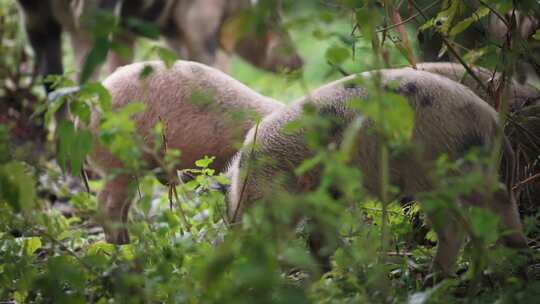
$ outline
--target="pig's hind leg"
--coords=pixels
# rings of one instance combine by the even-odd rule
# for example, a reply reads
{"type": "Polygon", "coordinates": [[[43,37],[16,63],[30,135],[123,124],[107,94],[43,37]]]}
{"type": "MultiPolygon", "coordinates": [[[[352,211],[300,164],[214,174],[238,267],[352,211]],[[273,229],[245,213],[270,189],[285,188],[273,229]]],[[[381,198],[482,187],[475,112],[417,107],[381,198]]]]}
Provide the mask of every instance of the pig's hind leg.
{"type": "Polygon", "coordinates": [[[134,190],[133,188],[134,184],[132,178],[126,175],[119,175],[106,181],[102,189],[99,193],[97,198],[100,215],[100,219],[103,225],[106,239],[107,242],[117,244],[124,244],[129,243],[129,234],[126,226],[128,214],[134,190]]]}

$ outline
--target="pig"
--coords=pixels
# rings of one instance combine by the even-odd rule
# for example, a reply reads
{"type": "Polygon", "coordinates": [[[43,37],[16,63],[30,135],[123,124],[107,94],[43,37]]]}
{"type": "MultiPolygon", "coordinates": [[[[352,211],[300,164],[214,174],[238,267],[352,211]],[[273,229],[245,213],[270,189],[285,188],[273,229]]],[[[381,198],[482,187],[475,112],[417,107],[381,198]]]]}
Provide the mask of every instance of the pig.
{"type": "MultiPolygon", "coordinates": [[[[257,1],[249,0],[210,0],[184,1],[180,0],[173,8],[172,18],[174,25],[164,32],[169,33],[167,39],[175,50],[174,45],[183,44],[188,54],[180,58],[186,58],[215,66],[226,72],[229,70],[229,54],[234,52],[253,65],[268,71],[277,73],[284,69],[295,70],[300,69],[303,65],[303,60],[296,51],[291,37],[283,28],[277,7],[270,7],[266,5],[266,9],[270,10],[267,16],[257,15],[261,19],[262,28],[246,30],[240,26],[224,29],[237,17],[248,12],[254,15],[255,11],[248,11],[256,6],[257,1]],[[230,33],[235,35],[244,30],[238,37],[229,37],[230,33]],[[225,60],[219,56],[226,56],[225,60]]],[[[275,6],[274,0],[265,0],[266,4],[270,3],[275,6]]]]}
{"type": "Polygon", "coordinates": [[[515,10],[511,10],[502,16],[498,16],[492,13],[489,15],[488,26],[488,33],[493,40],[502,45],[506,40],[508,34],[510,34],[512,44],[511,46],[513,50],[519,50],[519,58],[516,63],[516,68],[515,72],[518,82],[525,83],[536,77],[536,83],[538,83],[538,77],[540,77],[540,58],[538,55],[539,47],[538,43],[534,40],[533,36],[540,28],[540,22],[538,19],[538,14],[534,15],[523,11],[515,10]],[[515,32],[511,32],[507,25],[511,24],[515,21],[515,32]]]}
{"type": "MultiPolygon", "coordinates": [[[[35,55],[36,67],[37,73],[43,76],[51,74],[63,74],[63,69],[61,51],[61,39],[62,27],[54,14],[49,1],[18,0],[19,7],[24,14],[24,23],[28,39],[35,55]]],[[[44,83],[47,93],[52,91],[50,83],[44,83]]]]}
{"type": "MultiPolygon", "coordinates": [[[[87,0],[18,0],[28,38],[35,54],[38,74],[43,76],[63,73],[61,46],[61,36],[63,31],[68,32],[74,49],[76,67],[81,67],[92,46],[92,38],[83,17],[90,17],[99,10],[119,14],[122,27],[130,28],[127,22],[131,17],[158,25],[168,44],[182,58],[196,61],[215,66],[228,72],[230,52],[236,52],[249,62],[269,71],[276,72],[284,68],[299,69],[303,64],[302,59],[295,50],[292,40],[286,31],[282,28],[278,17],[269,18],[260,36],[250,32],[239,39],[227,39],[227,47],[223,48],[223,28],[227,22],[254,6],[250,0],[153,0],[149,1],[137,0],[128,1],[110,0],[91,1],[87,0]]],[[[107,74],[112,73],[117,67],[130,63],[133,58],[123,58],[115,52],[110,52],[107,61],[107,74]]],[[[130,49],[134,48],[135,30],[115,34],[112,38],[114,42],[120,42],[130,49]]],[[[50,84],[44,84],[48,94],[52,91],[50,84]]],[[[97,79],[96,72],[92,78],[97,79]]]]}
{"type": "MultiPolygon", "coordinates": [[[[144,112],[133,117],[138,135],[146,146],[152,147],[153,129],[154,125],[159,122],[163,123],[167,149],[178,149],[182,152],[177,169],[193,168],[194,162],[206,155],[215,157],[212,167],[219,171],[223,170],[229,158],[233,156],[247,131],[254,125],[256,115],[263,117],[282,107],[282,103],[261,95],[218,70],[196,62],[178,61],[169,69],[160,61],[152,61],[132,64],[118,69],[104,80],[103,84],[112,96],[112,109],[115,111],[134,101],[142,102],[146,106],[144,112]],[[139,75],[148,65],[154,70],[146,79],[140,80],[139,75]],[[210,99],[202,103],[197,100],[197,95],[205,94],[210,99]]],[[[107,241],[111,243],[122,244],[129,242],[129,236],[125,225],[133,194],[128,185],[136,179],[129,173],[121,173],[106,181],[97,198],[107,241]]],[[[104,176],[123,168],[123,163],[97,141],[89,155],[89,165],[104,176]]],[[[90,127],[97,136],[99,132],[100,113],[97,109],[92,112],[90,127]]],[[[147,153],[142,156],[148,169],[158,166],[147,153]]]]}
{"type": "Polygon", "coordinates": [[[491,36],[499,42],[503,42],[507,33],[510,31],[507,25],[511,23],[513,18],[516,21],[515,26],[517,33],[521,39],[528,39],[532,37],[540,25],[538,20],[533,15],[520,11],[514,11],[510,10],[503,16],[498,16],[492,13],[489,15],[488,26],[488,30],[491,36]],[[502,21],[500,17],[504,17],[506,19],[502,21]]]}
{"type": "MultiPolygon", "coordinates": [[[[496,107],[496,102],[491,94],[478,83],[466,70],[461,64],[445,62],[436,62],[432,63],[421,63],[416,65],[417,69],[441,75],[464,85],[470,89],[478,96],[494,108],[496,107]]],[[[534,105],[540,103],[540,90],[528,84],[522,84],[512,79],[508,85],[508,98],[507,103],[511,111],[517,110],[525,106],[534,105]]],[[[494,92],[499,84],[501,74],[476,66],[470,67],[477,77],[481,80],[485,87],[494,92]]]]}
{"type": "MultiPolygon", "coordinates": [[[[228,218],[232,223],[240,221],[244,211],[258,201],[268,203],[278,193],[300,193],[315,189],[320,179],[318,168],[297,177],[295,170],[302,162],[314,155],[304,138],[305,128],[292,132],[281,132],[284,126],[300,118],[304,107],[310,104],[320,115],[332,117],[335,123],[330,130],[330,137],[322,142],[323,146],[340,143],[347,126],[362,115],[349,107],[351,99],[365,99],[369,93],[355,79],[380,78],[382,89],[396,92],[405,97],[414,111],[415,121],[411,140],[415,147],[414,151],[390,158],[389,171],[391,184],[400,188],[400,195],[415,197],[419,194],[428,192],[437,186],[429,173],[436,159],[444,153],[454,160],[462,156],[471,148],[477,146],[491,147],[498,132],[496,112],[466,87],[447,78],[434,74],[409,68],[373,71],[347,77],[324,86],[306,97],[291,104],[266,117],[260,124],[250,130],[246,136],[243,147],[232,159],[226,174],[232,181],[227,193],[228,218]]],[[[350,165],[360,169],[363,175],[363,187],[374,196],[379,194],[380,169],[378,160],[379,142],[377,135],[370,131],[373,122],[368,119],[363,122],[355,138],[356,145],[351,156],[350,165]]],[[[439,240],[432,266],[433,271],[444,276],[451,275],[462,241],[463,227],[447,217],[447,223],[434,227],[439,240]]],[[[504,186],[494,193],[489,206],[501,219],[504,226],[512,231],[503,237],[506,245],[517,248],[527,248],[527,241],[523,233],[515,201],[504,186]]],[[[320,230],[315,229],[307,239],[310,247],[325,270],[329,267],[329,254],[320,251],[321,245],[329,241],[320,230]]],[[[481,206],[484,202],[475,195],[463,199],[463,204],[481,206]]],[[[428,217],[433,217],[432,213],[428,212],[428,217]]]]}

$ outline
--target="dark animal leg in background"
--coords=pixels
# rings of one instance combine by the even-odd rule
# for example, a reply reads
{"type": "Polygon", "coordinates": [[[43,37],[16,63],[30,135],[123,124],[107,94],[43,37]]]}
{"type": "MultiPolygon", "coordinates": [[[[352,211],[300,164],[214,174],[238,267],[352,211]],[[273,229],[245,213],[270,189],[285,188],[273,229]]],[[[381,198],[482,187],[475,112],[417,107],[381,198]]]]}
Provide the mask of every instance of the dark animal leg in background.
{"type": "MultiPolygon", "coordinates": [[[[38,27],[33,27],[27,26],[26,30],[32,47],[34,51],[36,60],[37,72],[45,78],[48,75],[59,75],[63,74],[61,46],[61,37],[62,27],[53,18],[51,11],[44,13],[47,19],[42,23],[45,24],[38,27]]],[[[45,82],[44,85],[47,93],[54,91],[50,83],[45,82]]]]}

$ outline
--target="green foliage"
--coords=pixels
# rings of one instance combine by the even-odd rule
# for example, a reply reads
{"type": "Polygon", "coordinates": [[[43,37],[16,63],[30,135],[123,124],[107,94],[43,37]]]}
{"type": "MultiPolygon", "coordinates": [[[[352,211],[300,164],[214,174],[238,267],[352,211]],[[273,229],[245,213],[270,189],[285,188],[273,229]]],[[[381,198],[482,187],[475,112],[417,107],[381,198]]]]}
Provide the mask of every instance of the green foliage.
{"type": "MultiPolygon", "coordinates": [[[[56,146],[49,137],[47,149],[56,149],[55,159],[64,170],[63,174],[49,162],[34,166],[16,157],[11,126],[0,124],[0,302],[31,303],[337,303],[493,303],[535,302],[540,295],[539,279],[524,280],[519,274],[528,257],[495,245],[504,232],[498,218],[484,208],[466,208],[456,203],[479,188],[488,193],[499,186],[494,178],[486,177],[485,168],[493,165],[486,151],[474,151],[456,162],[441,156],[432,171],[436,191],[422,194],[406,208],[392,199],[398,192],[384,176],[380,183],[385,193],[380,200],[368,196],[362,187],[363,173],[350,165],[359,129],[370,120],[382,139],[381,160],[409,149],[415,114],[402,96],[378,90],[378,84],[358,77],[351,81],[367,89],[368,99],[351,101],[351,106],[364,114],[346,127],[341,144],[326,144],[336,121],[307,106],[301,119],[287,126],[285,132],[307,129],[306,141],[314,153],[293,172],[299,177],[318,169],[322,174],[318,187],[305,193],[278,193],[268,202],[250,208],[241,223],[232,225],[226,220],[228,211],[223,193],[214,189],[230,184],[228,178],[212,169],[213,155],[205,155],[184,172],[195,177],[166,190],[155,178],[155,172],[176,176],[175,165],[183,152],[166,147],[166,127],[159,121],[144,139],[136,131],[134,119],[144,111],[144,105],[136,100],[113,112],[110,93],[91,78],[111,49],[128,58],[132,51],[119,43],[110,43],[110,36],[122,33],[117,17],[101,13],[83,23],[90,28],[94,44],[81,70],[80,87],[63,95],[46,109],[46,125],[55,132],[56,146]],[[99,217],[96,194],[103,186],[103,181],[122,173],[135,176],[135,196],[128,226],[132,243],[124,245],[107,244],[95,220],[99,217]],[[473,237],[458,259],[458,275],[430,287],[422,287],[435,251],[436,238],[431,227],[442,227],[456,220],[473,237]],[[124,170],[90,182],[90,194],[80,190],[68,196],[43,182],[43,176],[56,180],[67,174],[78,175],[90,150],[97,142],[125,164],[124,170]],[[317,227],[323,227],[323,235],[329,240],[332,270],[324,274],[306,246],[306,236],[317,227]],[[51,203],[50,192],[67,200],[73,211],[64,213],[59,210],[65,203],[51,203]],[[92,123],[92,110],[101,115],[94,135],[86,127],[92,123]],[[54,120],[68,103],[72,120],[54,120]],[[148,155],[161,167],[155,170],[147,167],[141,155],[148,155]],[[455,174],[465,167],[469,173],[464,176],[455,174]],[[426,213],[432,214],[429,226],[424,220],[426,213]]],[[[284,20],[307,63],[303,71],[293,75],[272,75],[257,71],[235,58],[232,71],[234,77],[264,93],[287,101],[306,94],[309,90],[339,77],[341,72],[358,72],[373,68],[406,64],[411,54],[389,24],[388,9],[401,1],[335,1],[283,1],[284,20]]],[[[0,0],[0,103],[10,94],[13,77],[23,64],[24,44],[12,1],[0,0]]],[[[441,1],[436,13],[421,22],[420,30],[435,30],[454,42],[477,22],[485,22],[489,9],[485,6],[467,12],[465,1],[441,1]]],[[[522,55],[525,49],[504,50],[491,44],[463,52],[463,60],[497,66],[503,57],[522,55]]],[[[260,6],[241,15],[242,31],[259,31],[274,17],[271,10],[277,2],[261,1],[260,6]]],[[[177,55],[144,39],[138,59],[158,58],[170,67],[177,55]]],[[[159,36],[159,28],[144,21],[132,19],[126,21],[127,28],[153,40],[159,36]]],[[[523,222],[528,236],[538,238],[540,211],[526,215],[523,222]]],[[[197,105],[209,105],[216,92],[200,91],[189,97],[197,105]]],[[[76,84],[65,75],[50,78],[57,88],[71,87],[76,84]]],[[[484,1],[502,13],[516,1],[484,1]]],[[[154,72],[149,66],[138,76],[142,82],[154,72]]],[[[533,159],[538,147],[525,145],[524,149],[533,159]]],[[[520,2],[520,8],[534,8],[535,0],[520,2]]],[[[512,131],[528,140],[517,124],[512,131]]],[[[32,79],[30,86],[37,91],[38,85],[32,79]]],[[[539,258],[538,253],[530,252],[531,259],[539,258]]],[[[536,123],[532,118],[521,125],[536,123]]],[[[44,104],[36,110],[45,112],[44,104]]]]}
{"type": "Polygon", "coordinates": [[[58,163],[65,169],[70,169],[71,174],[76,175],[81,169],[87,154],[89,153],[92,145],[92,136],[89,130],[83,130],[77,131],[72,123],[67,121],[62,121],[59,126],[57,131],[59,140],[58,151],[58,163]]]}
{"type": "Polygon", "coordinates": [[[84,83],[88,81],[98,66],[104,62],[105,62],[110,46],[108,39],[105,37],[97,37],[94,42],[93,47],[87,56],[82,68],[80,76],[80,82],[84,83]]]}
{"type": "Polygon", "coordinates": [[[325,55],[328,61],[333,64],[339,65],[345,62],[350,56],[350,49],[348,48],[337,46],[333,46],[329,48],[328,48],[325,55]]]}
{"type": "Polygon", "coordinates": [[[15,210],[19,212],[22,211],[28,211],[32,209],[35,203],[36,196],[35,191],[35,182],[31,175],[28,172],[30,168],[19,162],[14,161],[1,165],[0,170],[0,199],[6,202],[15,210]]]}

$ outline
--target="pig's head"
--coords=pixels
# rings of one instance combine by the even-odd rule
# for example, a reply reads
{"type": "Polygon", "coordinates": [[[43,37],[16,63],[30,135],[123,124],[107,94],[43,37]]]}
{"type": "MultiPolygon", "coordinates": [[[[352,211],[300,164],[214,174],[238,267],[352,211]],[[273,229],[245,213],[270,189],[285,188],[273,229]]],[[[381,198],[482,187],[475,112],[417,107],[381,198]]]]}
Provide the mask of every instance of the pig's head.
{"type": "Polygon", "coordinates": [[[303,65],[303,61],[297,51],[293,41],[283,24],[282,19],[279,14],[279,9],[274,0],[267,0],[265,1],[252,1],[250,6],[233,14],[226,20],[220,35],[221,44],[226,51],[234,52],[250,63],[260,68],[273,72],[279,72],[283,70],[295,70],[300,69],[303,65]]]}
{"type": "Polygon", "coordinates": [[[291,38],[288,33],[282,30],[269,28],[264,33],[247,36],[240,40],[235,47],[235,52],[252,64],[263,69],[273,72],[278,72],[284,70],[299,70],[303,65],[303,61],[297,52],[291,38]]]}

